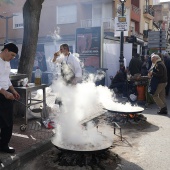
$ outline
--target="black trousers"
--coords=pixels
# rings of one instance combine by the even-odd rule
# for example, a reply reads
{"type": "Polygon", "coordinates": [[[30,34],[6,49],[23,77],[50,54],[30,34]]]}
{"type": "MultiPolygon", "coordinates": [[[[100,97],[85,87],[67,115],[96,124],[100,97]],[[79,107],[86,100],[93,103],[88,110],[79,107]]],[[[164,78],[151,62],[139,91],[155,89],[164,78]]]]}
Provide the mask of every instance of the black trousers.
{"type": "Polygon", "coordinates": [[[0,140],[0,147],[8,147],[8,145],[12,135],[13,125],[13,101],[11,100],[6,99],[1,93],[0,96],[0,127],[1,131],[0,140]]]}
{"type": "Polygon", "coordinates": [[[0,148],[4,148],[9,146],[8,145],[10,141],[12,134],[13,126],[8,127],[2,128],[1,128],[0,143],[0,148]]]}

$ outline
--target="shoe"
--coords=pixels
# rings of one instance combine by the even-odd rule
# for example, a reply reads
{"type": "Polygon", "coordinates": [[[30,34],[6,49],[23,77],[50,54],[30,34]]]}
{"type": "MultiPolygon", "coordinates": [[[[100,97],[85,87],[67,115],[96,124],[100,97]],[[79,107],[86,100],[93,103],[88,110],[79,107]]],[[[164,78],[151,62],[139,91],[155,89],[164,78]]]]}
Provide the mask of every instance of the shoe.
{"type": "Polygon", "coordinates": [[[159,112],[156,113],[159,114],[167,114],[168,113],[167,108],[168,107],[166,107],[162,108],[159,112]]]}
{"type": "Polygon", "coordinates": [[[157,113],[157,114],[164,115],[168,114],[167,111],[162,112],[160,111],[158,112],[157,113]]]}
{"type": "Polygon", "coordinates": [[[2,152],[9,153],[15,153],[15,149],[11,147],[4,147],[0,148],[1,153],[2,152]]]}
{"type": "Polygon", "coordinates": [[[123,100],[124,99],[128,98],[126,96],[122,96],[123,100]]]}

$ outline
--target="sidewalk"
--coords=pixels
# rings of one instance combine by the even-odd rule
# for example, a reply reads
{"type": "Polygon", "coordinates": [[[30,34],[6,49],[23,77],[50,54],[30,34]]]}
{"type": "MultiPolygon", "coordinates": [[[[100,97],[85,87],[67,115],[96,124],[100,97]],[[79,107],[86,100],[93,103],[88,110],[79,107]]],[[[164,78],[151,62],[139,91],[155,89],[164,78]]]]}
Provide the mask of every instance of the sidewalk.
{"type": "Polygon", "coordinates": [[[46,129],[45,126],[40,124],[40,119],[35,120],[37,119],[29,120],[28,123],[27,128],[25,132],[20,131],[20,126],[23,124],[24,120],[20,119],[15,119],[14,122],[13,134],[9,146],[14,147],[16,151],[15,154],[11,154],[1,153],[0,151],[0,159],[1,163],[0,168],[1,169],[13,170],[22,164],[29,161],[31,159],[32,159],[38,155],[49,149],[52,145],[50,140],[53,134],[52,130],[50,129],[46,129]]]}
{"type": "MultiPolygon", "coordinates": [[[[0,170],[2,169],[13,170],[20,166],[20,165],[25,163],[47,150],[52,146],[51,142],[51,138],[54,133],[53,133],[52,129],[47,129],[42,123],[41,117],[36,112],[36,114],[29,117],[33,119],[29,119],[28,122],[25,132],[20,130],[20,126],[25,124],[25,119],[21,117],[17,118],[14,118],[14,122],[12,138],[11,138],[9,146],[14,147],[15,149],[15,153],[13,154],[9,154],[0,152],[0,160],[1,164],[0,166],[0,170]]],[[[49,95],[46,99],[47,105],[54,103],[54,96],[49,95]]]]}

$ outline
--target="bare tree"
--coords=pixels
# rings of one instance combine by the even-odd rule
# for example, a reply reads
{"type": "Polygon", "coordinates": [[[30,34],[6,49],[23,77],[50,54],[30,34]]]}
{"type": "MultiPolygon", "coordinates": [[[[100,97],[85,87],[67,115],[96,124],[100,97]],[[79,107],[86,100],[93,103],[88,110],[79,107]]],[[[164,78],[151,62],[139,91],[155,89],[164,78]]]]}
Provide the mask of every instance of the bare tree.
{"type": "Polygon", "coordinates": [[[30,82],[31,79],[32,73],[32,71],[34,63],[35,56],[38,39],[39,28],[39,24],[42,6],[42,3],[45,1],[43,0],[26,0],[26,1],[23,7],[23,11],[24,27],[24,31],[22,48],[20,60],[18,69],[18,73],[19,73],[27,74],[30,82]]]}

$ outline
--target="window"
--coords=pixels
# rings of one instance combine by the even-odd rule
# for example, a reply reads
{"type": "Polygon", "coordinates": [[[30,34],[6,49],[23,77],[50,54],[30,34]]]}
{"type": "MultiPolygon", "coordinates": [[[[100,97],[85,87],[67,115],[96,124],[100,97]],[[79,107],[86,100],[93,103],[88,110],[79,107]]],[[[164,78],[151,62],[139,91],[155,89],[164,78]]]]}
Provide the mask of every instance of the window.
{"type": "Polygon", "coordinates": [[[164,9],[168,9],[169,8],[169,4],[163,4],[164,9]]]}
{"type": "Polygon", "coordinates": [[[102,17],[102,6],[100,4],[96,5],[97,4],[93,5],[93,12],[92,10],[93,14],[93,18],[97,18],[97,19],[102,17]]]}
{"type": "Polygon", "coordinates": [[[69,5],[67,6],[58,6],[57,9],[57,24],[61,24],[76,23],[77,21],[77,6],[75,5],[69,5]]]}
{"type": "Polygon", "coordinates": [[[130,27],[131,33],[131,35],[134,35],[135,33],[135,22],[131,21],[130,27]]]}
{"type": "Polygon", "coordinates": [[[16,29],[23,28],[23,14],[21,13],[14,13],[13,16],[14,14],[13,19],[13,29],[16,29]]]}

